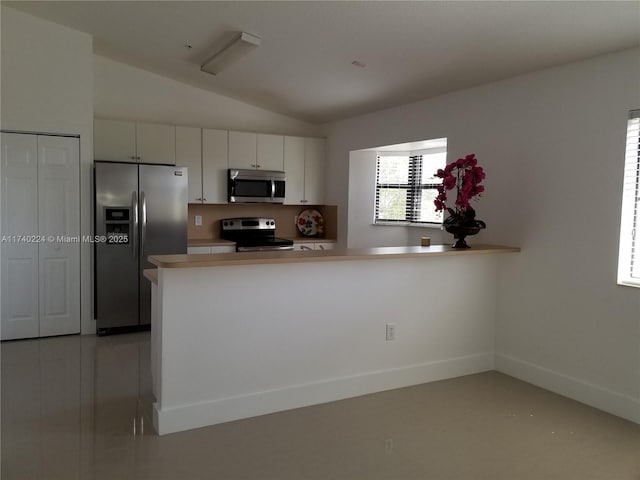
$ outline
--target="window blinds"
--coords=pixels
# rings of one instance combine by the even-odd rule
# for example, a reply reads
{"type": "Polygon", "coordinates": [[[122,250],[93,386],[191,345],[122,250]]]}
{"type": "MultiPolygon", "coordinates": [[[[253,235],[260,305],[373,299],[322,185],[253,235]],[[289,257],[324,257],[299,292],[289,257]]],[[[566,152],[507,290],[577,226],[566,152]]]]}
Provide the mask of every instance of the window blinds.
{"type": "Polygon", "coordinates": [[[619,255],[618,274],[618,283],[640,287],[640,246],[638,242],[638,226],[640,211],[640,110],[630,111],[627,130],[623,186],[619,255]]]}

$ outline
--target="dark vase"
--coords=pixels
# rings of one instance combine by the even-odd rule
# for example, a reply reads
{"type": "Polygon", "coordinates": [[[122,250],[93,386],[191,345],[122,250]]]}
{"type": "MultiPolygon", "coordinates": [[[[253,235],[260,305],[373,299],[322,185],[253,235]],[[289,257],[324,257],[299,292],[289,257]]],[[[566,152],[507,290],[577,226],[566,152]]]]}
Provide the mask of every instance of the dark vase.
{"type": "Polygon", "coordinates": [[[480,221],[476,221],[476,225],[471,226],[467,225],[455,224],[445,225],[445,230],[449,233],[453,234],[455,242],[452,246],[452,248],[457,249],[463,249],[470,248],[468,244],[466,243],[465,238],[471,235],[476,235],[481,229],[485,228],[484,222],[480,221]]]}

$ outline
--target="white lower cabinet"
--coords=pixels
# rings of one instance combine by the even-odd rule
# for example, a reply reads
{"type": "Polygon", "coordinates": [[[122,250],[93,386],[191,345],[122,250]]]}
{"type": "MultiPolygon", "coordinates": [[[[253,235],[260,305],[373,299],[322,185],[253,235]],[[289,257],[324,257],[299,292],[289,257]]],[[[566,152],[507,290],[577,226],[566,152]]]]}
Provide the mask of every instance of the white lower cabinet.
{"type": "Polygon", "coordinates": [[[207,254],[230,253],[235,253],[235,245],[230,245],[228,246],[193,246],[187,248],[187,254],[207,254]]]}
{"type": "Polygon", "coordinates": [[[314,250],[314,243],[309,243],[295,242],[294,245],[294,250],[300,250],[305,251],[314,250]]]}
{"type": "Polygon", "coordinates": [[[313,250],[331,250],[335,247],[333,242],[294,242],[294,250],[306,251],[313,250]]]}
{"type": "Polygon", "coordinates": [[[1,340],[80,333],[80,251],[79,138],[9,133],[2,133],[1,142],[2,182],[2,232],[3,236],[1,285],[2,291],[1,324],[1,340]]]}

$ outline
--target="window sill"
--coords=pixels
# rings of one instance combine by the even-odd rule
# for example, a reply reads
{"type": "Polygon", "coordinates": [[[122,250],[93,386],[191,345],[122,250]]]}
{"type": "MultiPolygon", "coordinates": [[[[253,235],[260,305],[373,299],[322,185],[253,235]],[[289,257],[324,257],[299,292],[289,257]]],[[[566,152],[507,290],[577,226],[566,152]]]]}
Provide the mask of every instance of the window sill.
{"type": "Polygon", "coordinates": [[[391,222],[374,222],[371,226],[382,226],[386,227],[390,226],[399,227],[424,228],[442,230],[442,224],[419,224],[413,223],[391,222]]]}

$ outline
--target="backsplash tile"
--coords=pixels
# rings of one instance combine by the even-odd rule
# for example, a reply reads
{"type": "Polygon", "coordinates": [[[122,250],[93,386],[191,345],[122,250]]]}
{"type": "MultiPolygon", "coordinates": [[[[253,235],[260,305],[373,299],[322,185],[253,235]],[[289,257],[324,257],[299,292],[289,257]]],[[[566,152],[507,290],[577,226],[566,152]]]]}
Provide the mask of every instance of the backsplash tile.
{"type": "Polygon", "coordinates": [[[295,237],[300,236],[295,223],[296,216],[304,210],[310,208],[315,208],[322,214],[325,220],[325,238],[337,238],[337,206],[317,205],[312,206],[294,205],[250,204],[188,204],[188,239],[207,239],[218,238],[220,233],[220,219],[235,217],[252,217],[256,216],[274,218],[276,222],[276,235],[283,237],[295,237]],[[195,215],[202,215],[202,226],[195,226],[195,215]]]}

